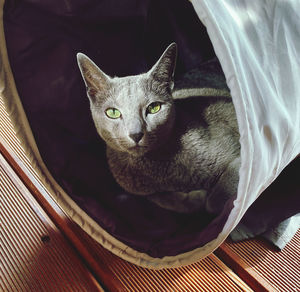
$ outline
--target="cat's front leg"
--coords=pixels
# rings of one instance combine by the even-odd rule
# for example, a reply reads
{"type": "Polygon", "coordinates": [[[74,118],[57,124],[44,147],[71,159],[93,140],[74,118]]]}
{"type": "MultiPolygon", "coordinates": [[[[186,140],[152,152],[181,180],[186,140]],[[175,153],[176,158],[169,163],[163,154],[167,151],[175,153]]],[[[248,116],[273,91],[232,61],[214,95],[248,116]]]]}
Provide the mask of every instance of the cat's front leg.
{"type": "Polygon", "coordinates": [[[156,193],[152,195],[147,196],[148,199],[164,209],[166,209],[182,213],[192,213],[204,209],[207,193],[205,190],[195,190],[197,191],[186,192],[188,193],[182,192],[166,192],[156,193]]]}

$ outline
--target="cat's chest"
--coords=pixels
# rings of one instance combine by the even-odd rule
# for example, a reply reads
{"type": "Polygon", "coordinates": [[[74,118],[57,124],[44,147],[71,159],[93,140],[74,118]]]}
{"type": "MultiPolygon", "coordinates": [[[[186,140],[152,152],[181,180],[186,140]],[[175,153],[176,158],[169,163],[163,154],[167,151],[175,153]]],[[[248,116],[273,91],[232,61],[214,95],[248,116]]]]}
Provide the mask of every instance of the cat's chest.
{"type": "Polygon", "coordinates": [[[145,156],[137,158],[135,157],[126,157],[119,153],[115,153],[108,151],[108,162],[112,173],[118,183],[126,190],[132,193],[139,194],[151,194],[155,192],[170,191],[188,191],[198,188],[203,185],[203,182],[208,175],[204,171],[203,175],[199,175],[199,170],[200,166],[197,160],[197,153],[194,151],[180,151],[174,155],[167,157],[167,159],[149,157],[145,156]]]}

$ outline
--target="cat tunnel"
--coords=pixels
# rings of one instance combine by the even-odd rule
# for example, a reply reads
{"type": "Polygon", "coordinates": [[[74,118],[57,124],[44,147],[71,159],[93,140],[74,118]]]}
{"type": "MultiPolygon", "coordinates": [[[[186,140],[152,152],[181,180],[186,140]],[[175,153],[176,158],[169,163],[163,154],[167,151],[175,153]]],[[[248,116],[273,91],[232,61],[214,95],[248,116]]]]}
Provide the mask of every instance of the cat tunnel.
{"type": "Polygon", "coordinates": [[[152,0],[138,1],[127,0],[119,1],[84,1],[34,0],[8,1],[0,0],[1,21],[0,50],[0,91],[20,139],[35,169],[51,191],[53,198],[66,214],[91,236],[108,250],[124,259],[141,266],[153,268],[174,267],[195,262],[213,252],[230,234],[235,238],[269,233],[283,222],[292,223],[293,228],[299,228],[300,193],[299,174],[300,131],[300,1],[270,1],[264,0],[242,1],[227,0],[213,1],[206,0],[156,1],[152,0]],[[222,213],[214,217],[203,217],[201,213],[181,214],[160,208],[143,197],[126,193],[114,181],[108,169],[105,156],[105,146],[96,132],[89,109],[89,103],[77,64],[76,53],[82,52],[89,56],[103,71],[112,76],[123,76],[137,74],[147,71],[155,62],[167,46],[174,41],[178,44],[178,58],[175,79],[217,57],[222,67],[207,73],[220,79],[229,88],[235,107],[240,134],[241,154],[240,178],[236,197],[227,202],[222,213]],[[284,171],[289,168],[289,173],[283,178],[289,180],[289,186],[278,191],[276,183],[284,171]]]}

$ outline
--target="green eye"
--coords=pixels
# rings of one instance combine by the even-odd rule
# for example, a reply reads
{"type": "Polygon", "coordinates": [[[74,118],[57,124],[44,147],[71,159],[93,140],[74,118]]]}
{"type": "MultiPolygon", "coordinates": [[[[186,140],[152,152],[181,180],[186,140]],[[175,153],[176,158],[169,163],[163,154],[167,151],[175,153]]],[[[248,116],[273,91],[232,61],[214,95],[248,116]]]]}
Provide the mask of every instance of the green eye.
{"type": "Polygon", "coordinates": [[[161,103],[159,102],[153,102],[155,103],[151,103],[147,108],[147,113],[154,114],[158,112],[161,108],[161,103]]]}
{"type": "Polygon", "coordinates": [[[113,119],[117,119],[121,117],[121,113],[118,109],[114,108],[109,108],[106,110],[106,114],[109,118],[113,119]]]}

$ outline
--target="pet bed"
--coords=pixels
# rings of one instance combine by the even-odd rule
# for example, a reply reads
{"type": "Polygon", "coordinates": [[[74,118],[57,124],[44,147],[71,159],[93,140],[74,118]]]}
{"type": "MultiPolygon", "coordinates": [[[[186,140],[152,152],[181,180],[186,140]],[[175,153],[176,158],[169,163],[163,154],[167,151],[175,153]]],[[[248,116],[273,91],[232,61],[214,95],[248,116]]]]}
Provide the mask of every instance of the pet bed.
{"type": "MultiPolygon", "coordinates": [[[[226,0],[215,2],[206,0],[198,1],[130,1],[86,1],[82,2],[25,0],[16,2],[1,0],[0,73],[0,89],[18,134],[36,170],[43,176],[44,182],[52,191],[53,197],[65,212],[90,235],[107,249],[126,260],[142,266],[156,268],[171,267],[192,263],[206,256],[218,247],[230,233],[237,239],[264,233],[271,238],[278,234],[279,246],[283,246],[287,233],[299,227],[299,183],[294,179],[294,188],[277,194],[274,198],[264,191],[296,157],[300,151],[300,22],[297,12],[300,8],[298,1],[232,1],[226,0]],[[125,193],[114,181],[106,164],[104,144],[98,136],[93,124],[85,91],[76,60],[76,53],[80,51],[88,55],[108,74],[122,76],[141,73],[151,67],[167,45],[176,40],[179,50],[178,63],[176,73],[178,78],[198,66],[208,73],[207,78],[219,79],[219,88],[226,87],[222,75],[223,70],[235,107],[240,131],[241,159],[240,177],[237,196],[227,203],[222,213],[215,218],[204,218],[199,214],[185,215],[161,209],[143,198],[125,193]],[[211,60],[217,56],[222,68],[211,67],[211,60]],[[271,231],[279,224],[281,228],[271,231]]],[[[299,164],[295,163],[292,174],[296,174],[299,164]]]]}

